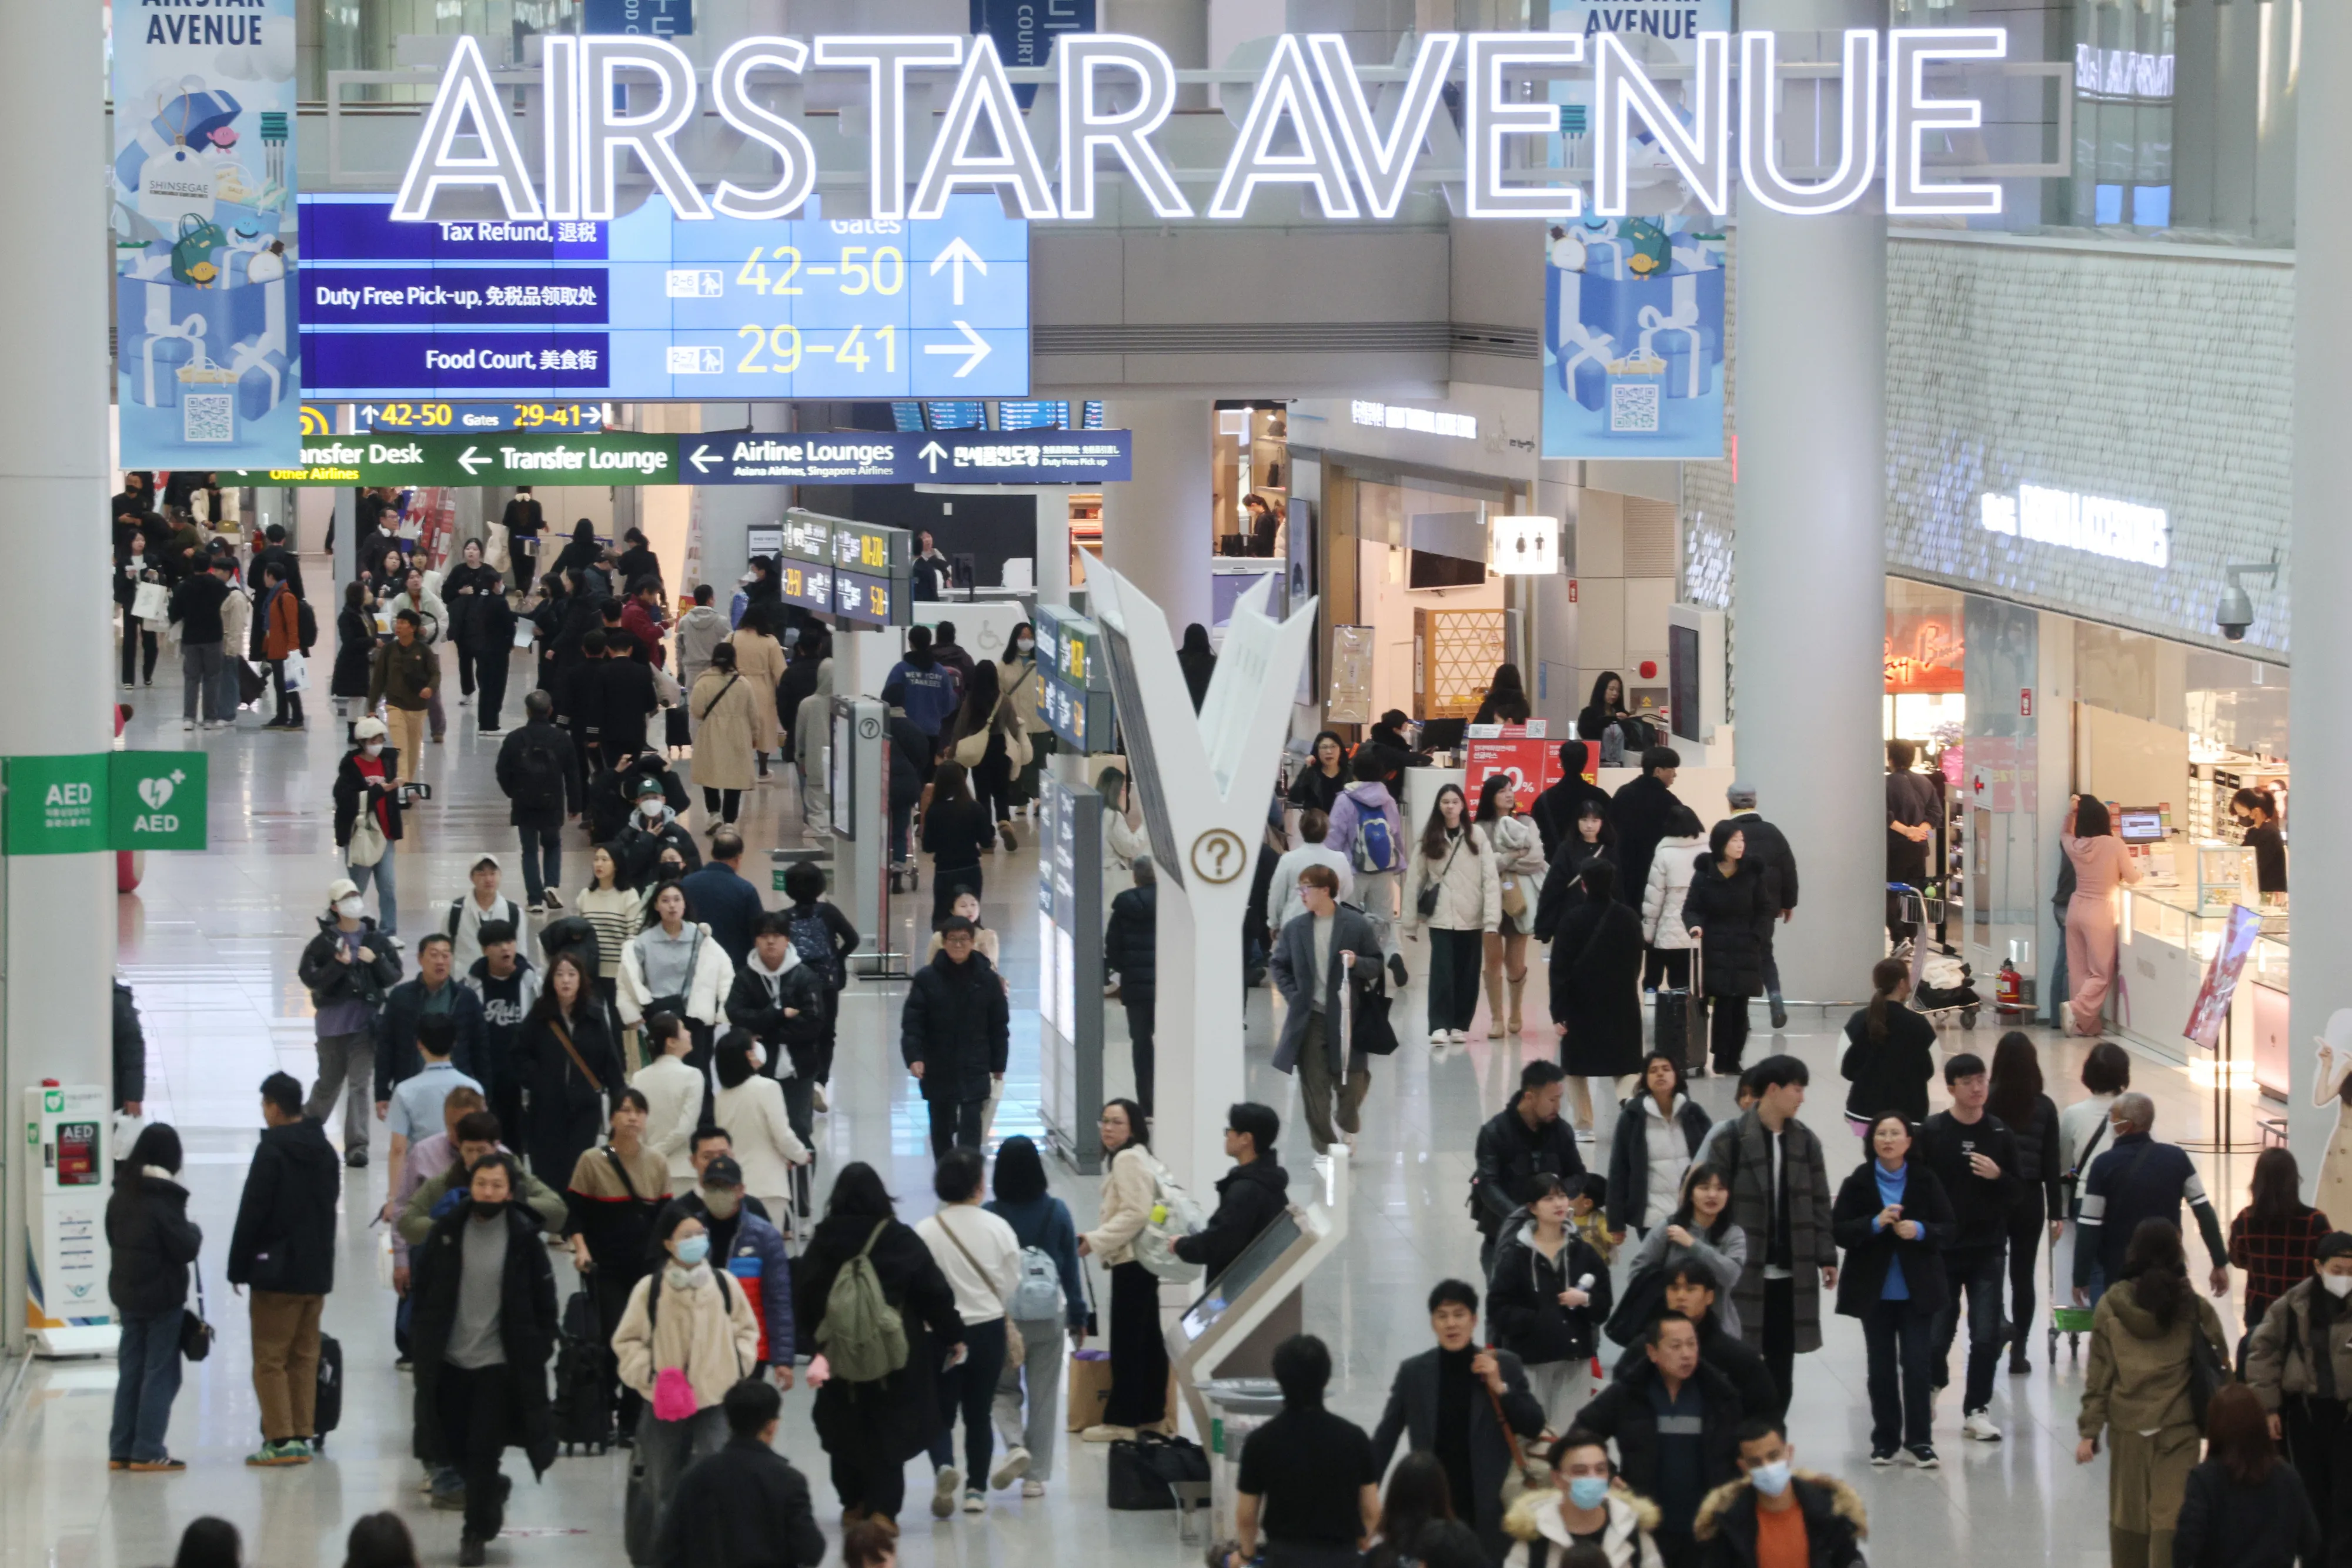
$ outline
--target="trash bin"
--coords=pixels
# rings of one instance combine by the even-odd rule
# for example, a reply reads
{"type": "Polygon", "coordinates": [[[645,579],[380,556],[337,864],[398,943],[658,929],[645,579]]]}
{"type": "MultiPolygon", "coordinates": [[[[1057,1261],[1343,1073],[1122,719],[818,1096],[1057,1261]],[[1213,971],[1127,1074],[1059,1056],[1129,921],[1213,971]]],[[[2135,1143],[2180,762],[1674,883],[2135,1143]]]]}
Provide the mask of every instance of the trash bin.
{"type": "Polygon", "coordinates": [[[1212,1457],[1211,1542],[1229,1541],[1236,1535],[1234,1511],[1240,1454],[1249,1436],[1283,1408],[1280,1387],[1270,1378],[1240,1377],[1207,1380],[1198,1386],[1214,1411],[1208,1444],[1212,1457]]]}

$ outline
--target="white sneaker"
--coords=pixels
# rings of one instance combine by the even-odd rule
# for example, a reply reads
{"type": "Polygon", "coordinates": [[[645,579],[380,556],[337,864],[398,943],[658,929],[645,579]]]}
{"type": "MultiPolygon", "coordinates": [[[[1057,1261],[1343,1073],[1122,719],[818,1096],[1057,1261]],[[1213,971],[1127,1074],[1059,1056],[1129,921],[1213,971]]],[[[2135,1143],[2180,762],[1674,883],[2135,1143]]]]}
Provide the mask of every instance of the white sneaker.
{"type": "Polygon", "coordinates": [[[829,1101],[823,1084],[818,1084],[812,1087],[812,1103],[814,1111],[819,1113],[829,1113],[829,1101]]]}
{"type": "Polygon", "coordinates": [[[2003,1432],[1991,1420],[1988,1410],[1980,1409],[1965,1415],[1962,1428],[1963,1436],[1971,1439],[1989,1442],[2001,1441],[2003,1432]]]}
{"type": "Polygon", "coordinates": [[[1137,1427],[1099,1424],[1085,1429],[1080,1435],[1080,1441],[1091,1444],[1102,1444],[1118,1441],[1134,1441],[1137,1436],[1137,1427]]]}
{"type": "Polygon", "coordinates": [[[1042,1498],[1045,1492],[1045,1486],[1043,1481],[1029,1479],[1023,1482],[1020,1495],[1024,1499],[1034,1499],[1042,1498]]]}
{"type": "Polygon", "coordinates": [[[950,1464],[936,1471],[934,1495],[930,1504],[930,1511],[934,1518],[945,1520],[955,1511],[957,1494],[961,1481],[961,1472],[950,1464]]]}
{"type": "Polygon", "coordinates": [[[183,732],[193,732],[198,729],[197,721],[192,719],[183,720],[183,732]]]}
{"type": "Polygon", "coordinates": [[[1007,1451],[989,1476],[989,1484],[992,1489],[1002,1490],[1025,1475],[1031,1464],[1031,1453],[1025,1447],[1014,1447],[1007,1451]]]}

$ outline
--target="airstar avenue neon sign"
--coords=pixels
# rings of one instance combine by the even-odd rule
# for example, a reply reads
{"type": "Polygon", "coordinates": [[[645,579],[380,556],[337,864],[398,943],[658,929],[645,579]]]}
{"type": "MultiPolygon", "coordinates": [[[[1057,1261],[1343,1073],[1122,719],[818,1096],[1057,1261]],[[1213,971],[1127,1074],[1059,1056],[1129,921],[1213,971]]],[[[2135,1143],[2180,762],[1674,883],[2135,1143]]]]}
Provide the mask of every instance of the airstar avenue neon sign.
{"type": "MultiPolygon", "coordinates": [[[[755,189],[724,178],[706,198],[672,144],[698,110],[696,66],[677,46],[656,36],[546,37],[541,186],[536,190],[487,66],[473,38],[460,37],[399,188],[394,218],[426,222],[446,188],[494,190],[510,220],[611,219],[623,155],[634,155],[680,219],[781,219],[801,207],[817,182],[817,154],[798,117],[763,104],[754,88],[816,71],[863,72],[868,95],[870,214],[875,219],[939,218],[957,190],[1008,191],[1026,219],[1083,221],[1096,215],[1099,165],[1120,167],[1160,218],[1198,216],[1152,140],[1172,110],[1178,78],[1170,57],[1149,39],[1121,35],[1066,35],[1058,40],[1058,178],[1049,177],[992,38],[946,36],[745,37],[728,47],[708,73],[716,115],[772,159],[773,181],[755,189]],[[956,82],[921,169],[909,170],[908,86],[914,72],[950,72],[956,82]],[[618,94],[615,87],[650,78],[656,91],[618,94]]],[[[1927,96],[1928,63],[2005,59],[2003,28],[1851,30],[1843,37],[1842,162],[1822,180],[1791,180],[1777,161],[1776,37],[1769,31],[1702,32],[1682,108],[1614,37],[1517,33],[1425,33],[1398,92],[1368,91],[1338,34],[1278,37],[1206,209],[1210,219],[1239,219],[1260,185],[1311,188],[1326,219],[1393,218],[1412,179],[1437,172],[1434,141],[1453,148],[1454,125],[1437,111],[1450,78],[1464,84],[1459,154],[1460,209],[1471,217],[1576,217],[1585,210],[1580,187],[1508,179],[1510,153],[1522,141],[1559,134],[1558,105],[1521,99],[1517,84],[1589,68],[1595,99],[1593,212],[1627,215],[1633,145],[1643,131],[1710,214],[1727,214],[1734,166],[1748,193],[1771,209],[1798,215],[1835,213],[1856,204],[1882,176],[1889,215],[1998,214],[1999,185],[1931,181],[1924,159],[1927,135],[1979,129],[1981,102],[1927,96]],[[1396,105],[1383,129],[1374,103],[1385,95],[1396,105]],[[1741,69],[1737,104],[1730,86],[1735,42],[1741,69]]]]}

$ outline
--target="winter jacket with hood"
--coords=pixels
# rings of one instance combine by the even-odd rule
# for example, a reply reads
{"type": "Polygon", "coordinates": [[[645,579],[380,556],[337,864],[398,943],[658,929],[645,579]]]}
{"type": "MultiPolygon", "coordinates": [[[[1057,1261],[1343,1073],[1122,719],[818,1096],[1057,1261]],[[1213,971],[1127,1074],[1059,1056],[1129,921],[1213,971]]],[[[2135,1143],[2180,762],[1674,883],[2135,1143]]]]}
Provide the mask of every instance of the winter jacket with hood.
{"type": "Polygon", "coordinates": [[[1351,867],[1360,863],[1355,852],[1355,841],[1363,821],[1375,815],[1386,821],[1394,860],[1391,870],[1402,870],[1413,850],[1404,840],[1401,811],[1386,786],[1378,781],[1360,781],[1349,785],[1334,803],[1329,813],[1329,826],[1324,842],[1325,847],[1348,858],[1351,867]]]}
{"type": "Polygon", "coordinates": [[[908,1068],[922,1062],[921,1095],[928,1102],[970,1103],[987,1100],[993,1078],[1006,1071],[1009,1049],[1009,1016],[1006,995],[993,966],[976,950],[960,966],[943,951],[915,973],[901,1013],[902,1056],[908,1068]]]}
{"type": "MultiPolygon", "coordinates": [[[[1586,1404],[1575,1418],[1575,1425],[1617,1441],[1619,1458],[1617,1472],[1625,1485],[1646,1498],[1656,1496],[1662,1460],[1658,1418],[1649,1395],[1661,1375],[1647,1354],[1628,1375],[1615,1380],[1586,1404]]],[[[1717,1488],[1737,1474],[1737,1433],[1745,1413],[1736,1385],[1702,1358],[1692,1377],[1702,1396],[1701,1488],[1717,1488]]]]}
{"type": "Polygon", "coordinates": [[[374,1009],[382,1008],[401,973],[400,958],[369,916],[360,917],[359,943],[374,955],[373,961],[344,964],[336,956],[342,936],[337,918],[330,915],[318,920],[319,935],[310,939],[298,961],[298,979],[307,988],[315,1008],[322,1009],[337,1001],[359,1000],[374,1009]]]}
{"type": "MultiPolygon", "coordinates": [[[[830,744],[830,715],[835,688],[835,663],[830,657],[816,662],[811,690],[794,706],[791,730],[791,744],[794,761],[806,783],[820,793],[829,789],[824,758],[830,744]]],[[[786,685],[791,685],[789,673],[786,685]]]]}
{"type": "Polygon", "coordinates": [[[1696,858],[1706,848],[1706,841],[1694,835],[1664,838],[1656,845],[1640,906],[1643,939],[1651,946],[1664,951],[1683,951],[1693,945],[1680,916],[1695,873],[1696,858]]]}
{"type": "MultiPolygon", "coordinates": [[[[1864,1561],[1858,1543],[1867,1537],[1867,1517],[1859,1496],[1844,1481],[1810,1470],[1795,1470],[1790,1484],[1805,1521],[1810,1568],[1861,1568],[1864,1561]]],[[[1758,1561],[1757,1508],[1752,1482],[1743,1479],[1717,1488],[1702,1504],[1695,1526],[1704,1568],[1754,1568],[1758,1561]]]]}
{"type": "Polygon", "coordinates": [[[1217,1183],[1219,1205],[1202,1231],[1173,1241],[1172,1251],[1182,1260],[1204,1265],[1207,1280],[1213,1282],[1267,1226],[1287,1210],[1287,1174],[1278,1164],[1274,1150],[1265,1150],[1248,1165],[1237,1165],[1217,1183]]]}
{"type": "Polygon", "coordinates": [[[722,1282],[708,1260],[684,1271],[688,1283],[682,1288],[669,1282],[666,1267],[636,1281],[611,1343],[622,1384],[651,1401],[659,1372],[674,1368],[685,1372],[698,1411],[719,1405],[729,1389],[760,1367],[761,1326],[749,1292],[740,1281],[729,1277],[722,1282]],[[658,1307],[648,1308],[655,1291],[659,1291],[658,1307]]]}
{"type": "Polygon", "coordinates": [[[1618,865],[1615,846],[1606,838],[1589,844],[1579,836],[1564,841],[1553,854],[1536,900],[1532,934],[1538,942],[1554,942],[1558,928],[1567,915],[1586,900],[1585,873],[1594,862],[1607,862],[1614,875],[1618,865]]]}
{"type": "MultiPolygon", "coordinates": [[[[733,967],[706,924],[689,923],[687,928],[700,935],[699,947],[695,953],[686,997],[686,1017],[700,1023],[716,1026],[732,992],[733,967]]],[[[642,946],[649,934],[659,934],[662,927],[657,923],[647,925],[624,947],[616,987],[616,1003],[624,1026],[637,1027],[656,998],[647,984],[642,946]]]]}
{"type": "MultiPolygon", "coordinates": [[[[1664,1120],[1654,1097],[1645,1090],[1623,1103],[1611,1146],[1606,1206],[1610,1229],[1622,1232],[1645,1225],[1651,1201],[1651,1132],[1664,1120]]],[[[1686,1160],[1695,1163],[1712,1123],[1708,1113],[1685,1093],[1676,1096],[1673,1116],[1675,1131],[1685,1140],[1686,1160]]]]}
{"type": "Polygon", "coordinates": [[[2095,1315],[2077,1426],[2080,1437],[2097,1439],[2109,1426],[2119,1431],[2147,1432],[2192,1425],[2189,1388],[2190,1334],[2204,1333],[2220,1364],[2227,1365],[2228,1351],[2214,1307],[2190,1284],[2186,1292],[2194,1312],[2182,1312],[2168,1329],[2137,1301],[2138,1281],[2126,1280],[2111,1286],[2102,1296],[2095,1315]]]}
{"type": "Polygon", "coordinates": [[[1703,933],[1701,988],[1707,997],[1748,998],[1763,994],[1763,946],[1769,927],[1779,914],[1764,873],[1743,859],[1736,863],[1731,876],[1724,876],[1716,854],[1703,851],[1695,857],[1691,883],[1679,911],[1684,929],[1699,928],[1703,933]]]}
{"type": "Polygon", "coordinates": [[[1928,1086],[1937,1071],[1935,1027],[1926,1017],[1909,1008],[1889,1001],[1884,1004],[1885,1040],[1874,1040],[1870,1037],[1868,1007],[1856,1009],[1843,1028],[1848,1043],[1839,1069],[1850,1086],[1844,1107],[1846,1115],[1866,1121],[1888,1111],[1898,1112],[1916,1128],[1928,1114],[1928,1086]]]}
{"type": "MultiPolygon", "coordinates": [[[[1503,1561],[1503,1568],[1558,1568],[1565,1553],[1576,1543],[1559,1512],[1561,1493],[1548,1489],[1529,1491],[1514,1503],[1503,1520],[1503,1531],[1513,1543],[1503,1561]]],[[[1663,1568],[1663,1560],[1652,1536],[1660,1517],[1654,1505],[1621,1485],[1612,1485],[1605,1504],[1608,1521],[1599,1543],[1611,1568],[1663,1568]]]]}
{"type": "Polygon", "coordinates": [[[2253,1332],[2243,1375],[2269,1412],[2277,1413],[2288,1394],[2352,1402],[2352,1300],[2341,1301],[2327,1294],[2314,1277],[2306,1277],[2278,1298],[2253,1332]],[[2323,1390],[2313,1347],[2325,1342],[2328,1349],[2332,1389],[2323,1390]],[[2315,1310],[2325,1314],[2320,1325],[2314,1327],[2315,1310]]]}
{"type": "Polygon", "coordinates": [[[1536,1222],[1524,1208],[1506,1221],[1489,1276],[1487,1304],[1490,1340],[1531,1364],[1588,1360],[1596,1352],[1599,1326],[1608,1319],[1612,1301],[1610,1267],[1598,1252],[1570,1228],[1562,1249],[1555,1258],[1546,1259],[1535,1244],[1536,1222]],[[1585,1290],[1591,1298],[1586,1306],[1571,1309],[1561,1306],[1557,1297],[1572,1287],[1585,1290]]]}
{"type": "Polygon", "coordinates": [[[676,629],[679,680],[689,691],[700,674],[711,665],[711,651],[730,633],[725,612],[712,605],[697,604],[679,616],[676,629]]]}
{"type": "Polygon", "coordinates": [[[1497,860],[1485,831],[1473,823],[1459,839],[1452,836],[1440,855],[1430,859],[1418,841],[1410,845],[1402,907],[1408,926],[1457,931],[1496,931],[1502,915],[1497,860]],[[1420,894],[1430,885],[1438,888],[1436,906],[1424,922],[1419,912],[1420,894]]]}
{"type": "Polygon", "coordinates": [[[318,1122],[302,1119],[263,1129],[244,1185],[225,1270],[229,1282],[259,1291],[301,1295],[323,1295],[332,1291],[336,1247],[336,1210],[342,1195],[341,1161],[318,1122]]]}
{"type": "Polygon", "coordinates": [[[1159,889],[1155,883],[1129,888],[1113,898],[1103,946],[1104,966],[1118,977],[1121,1001],[1129,1005],[1154,1002],[1156,996],[1156,907],[1159,889]]]}
{"type": "Polygon", "coordinates": [[[1474,1221],[1483,1235],[1493,1236],[1528,1197],[1528,1183],[1538,1174],[1557,1176],[1573,1189],[1576,1180],[1586,1174],[1571,1123],[1559,1116],[1532,1130],[1518,1109],[1524,1090],[1481,1126],[1475,1141],[1470,1206],[1474,1221]]]}
{"type": "Polygon", "coordinates": [[[154,1317],[182,1310],[188,1300],[191,1266],[197,1260],[202,1240],[202,1230],[186,1218],[188,1193],[174,1176],[163,1176],[150,1166],[134,1175],[126,1170],[119,1176],[104,1213],[104,1232],[110,1249],[109,1296],[119,1315],[125,1318],[154,1317]]]}
{"type": "MultiPolygon", "coordinates": [[[[463,1202],[467,1175],[456,1158],[456,1150],[445,1143],[447,1163],[422,1181],[407,1197],[394,1228],[397,1243],[412,1249],[424,1244],[436,1222],[446,1215],[443,1206],[453,1186],[457,1187],[463,1202]]],[[[525,1171],[520,1189],[514,1193],[513,1207],[527,1208],[546,1235],[562,1234],[569,1219],[569,1205],[564,1195],[538,1176],[525,1171]]],[[[512,1153],[502,1144],[497,1146],[503,1152],[512,1153]]]]}
{"type": "MultiPolygon", "coordinates": [[[[508,1414],[504,1427],[509,1445],[523,1448],[536,1475],[544,1475],[557,1453],[545,1367],[556,1343],[558,1323],[552,1270],[537,1217],[525,1206],[509,1203],[499,1218],[508,1228],[499,1312],[499,1332],[507,1371],[508,1414]]],[[[473,1222],[473,1202],[468,1197],[432,1225],[425,1239],[412,1250],[411,1335],[419,1388],[436,1384],[457,1316],[463,1269],[463,1228],[473,1222]]]]}
{"type": "Polygon", "coordinates": [[[795,1073],[813,1077],[819,1063],[824,1036],[823,1022],[828,999],[824,983],[814,967],[802,962],[794,946],[786,941],[781,961],[772,969],[763,962],[755,944],[733,977],[723,1010],[730,1026],[750,1031],[766,1049],[769,1076],[780,1075],[780,1059],[788,1053],[795,1073]]]}
{"type": "Polygon", "coordinates": [[[633,801],[626,823],[610,844],[616,862],[620,884],[636,890],[651,889],[663,879],[656,868],[665,849],[677,848],[686,866],[683,874],[689,874],[702,867],[702,856],[692,831],[665,800],[658,821],[647,821],[633,801]]]}

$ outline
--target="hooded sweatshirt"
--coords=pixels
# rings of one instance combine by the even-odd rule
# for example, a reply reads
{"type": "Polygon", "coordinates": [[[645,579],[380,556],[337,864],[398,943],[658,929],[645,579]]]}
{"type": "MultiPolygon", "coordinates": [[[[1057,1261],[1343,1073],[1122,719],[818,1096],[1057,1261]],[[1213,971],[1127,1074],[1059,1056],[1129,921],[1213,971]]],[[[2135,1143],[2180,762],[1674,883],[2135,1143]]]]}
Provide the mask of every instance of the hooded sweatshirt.
{"type": "Polygon", "coordinates": [[[698,605],[679,616],[676,633],[679,665],[678,679],[689,692],[696,679],[710,665],[713,648],[729,636],[730,629],[725,613],[714,605],[698,605]]]}
{"type": "Polygon", "coordinates": [[[805,780],[816,781],[819,789],[825,788],[824,760],[830,743],[830,713],[835,686],[835,662],[829,656],[818,664],[814,692],[800,703],[793,718],[794,758],[805,780]]]}
{"type": "Polygon", "coordinates": [[[2192,1421],[2189,1387],[2191,1333],[2203,1332],[2221,1364],[2226,1364],[2228,1353],[2215,1310],[2191,1284],[2188,1291],[2191,1310],[2180,1311],[2168,1329],[2137,1301],[2138,1281],[2127,1279],[2106,1291],[2095,1312],[2078,1422],[2079,1437],[2098,1438],[2106,1427],[2120,1431],[2148,1432],[2192,1421]]]}
{"type": "Polygon", "coordinates": [[[815,1073],[826,998],[824,985],[813,967],[803,964],[792,944],[786,941],[780,962],[771,969],[754,945],[735,976],[724,1009],[730,1024],[751,1031],[767,1049],[765,1071],[773,1078],[815,1073]],[[782,1016],[785,1009],[793,1009],[794,1017],[782,1016]]]}
{"type": "Polygon", "coordinates": [[[909,650],[908,657],[893,666],[884,683],[886,692],[895,682],[904,689],[903,706],[908,718],[927,736],[936,740],[961,700],[960,685],[951,669],[939,662],[930,649],[909,650]]]}

